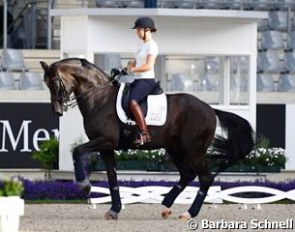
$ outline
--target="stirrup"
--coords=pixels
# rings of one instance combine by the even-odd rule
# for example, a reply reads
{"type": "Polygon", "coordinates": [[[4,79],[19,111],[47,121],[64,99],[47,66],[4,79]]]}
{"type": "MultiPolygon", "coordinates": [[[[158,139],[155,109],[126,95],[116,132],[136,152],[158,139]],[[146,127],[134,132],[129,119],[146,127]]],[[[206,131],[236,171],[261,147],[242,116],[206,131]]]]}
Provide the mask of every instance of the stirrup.
{"type": "Polygon", "coordinates": [[[148,143],[152,141],[150,134],[147,132],[142,132],[140,133],[139,134],[139,138],[135,140],[135,142],[133,143],[140,145],[145,145],[143,144],[148,143]]]}

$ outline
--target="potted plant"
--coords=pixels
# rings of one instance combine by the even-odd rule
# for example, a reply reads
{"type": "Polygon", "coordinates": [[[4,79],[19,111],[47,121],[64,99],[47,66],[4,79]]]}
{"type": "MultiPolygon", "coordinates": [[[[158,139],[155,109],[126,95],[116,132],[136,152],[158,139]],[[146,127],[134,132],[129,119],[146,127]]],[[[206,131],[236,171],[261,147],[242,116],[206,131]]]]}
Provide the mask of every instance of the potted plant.
{"type": "Polygon", "coordinates": [[[161,150],[128,150],[127,152],[121,151],[117,151],[116,153],[117,167],[119,170],[141,170],[154,171],[158,171],[159,169],[159,163],[161,159],[161,158],[165,152],[163,149],[159,149],[161,150]]]}
{"type": "Polygon", "coordinates": [[[234,171],[258,172],[280,172],[282,168],[283,170],[285,167],[285,165],[287,161],[287,158],[285,149],[281,148],[274,147],[270,147],[270,143],[268,139],[262,137],[260,138],[259,138],[257,143],[255,147],[239,164],[232,167],[231,170],[234,171]]]}
{"type": "Polygon", "coordinates": [[[17,232],[19,229],[19,219],[24,213],[24,200],[20,198],[24,190],[23,183],[19,179],[15,178],[11,179],[5,180],[4,181],[0,181],[0,232],[17,232]]]}
{"type": "Polygon", "coordinates": [[[287,159],[285,150],[282,148],[278,148],[275,147],[271,148],[259,148],[255,149],[252,151],[250,153],[243,162],[246,165],[251,166],[254,171],[261,172],[279,172],[280,170],[285,168],[285,166],[287,159]]]}
{"type": "MultiPolygon", "coordinates": [[[[287,161],[287,158],[285,149],[281,148],[274,147],[270,147],[270,143],[269,140],[263,137],[258,138],[254,149],[243,159],[238,161],[235,165],[229,167],[224,171],[229,172],[254,172],[258,173],[263,172],[279,172],[284,169],[287,161]]],[[[208,158],[209,163],[210,161],[211,168],[214,172],[218,169],[217,167],[219,158],[219,154],[210,147],[207,152],[208,158]]]]}
{"type": "MultiPolygon", "coordinates": [[[[117,167],[118,170],[136,170],[155,171],[159,171],[160,167],[161,160],[165,153],[165,149],[160,149],[158,150],[137,150],[119,151],[115,151],[115,155],[116,159],[117,167]]],[[[97,156],[98,158],[94,161],[96,162],[95,166],[95,170],[100,171],[106,170],[105,169],[103,162],[99,156],[97,156]]]]}
{"type": "Polygon", "coordinates": [[[45,173],[45,179],[51,179],[51,170],[55,168],[57,168],[58,164],[59,147],[59,143],[57,139],[58,138],[53,137],[53,138],[43,142],[40,147],[40,150],[32,153],[32,158],[41,162],[41,166],[46,170],[45,173]]]}

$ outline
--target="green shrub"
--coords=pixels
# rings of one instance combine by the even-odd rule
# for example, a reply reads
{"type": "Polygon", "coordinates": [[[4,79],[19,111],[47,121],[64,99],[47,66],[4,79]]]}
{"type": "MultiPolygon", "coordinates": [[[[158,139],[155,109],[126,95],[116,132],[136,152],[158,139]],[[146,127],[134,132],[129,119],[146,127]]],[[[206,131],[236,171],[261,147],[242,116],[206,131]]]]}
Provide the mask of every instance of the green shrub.
{"type": "Polygon", "coordinates": [[[48,140],[43,142],[40,147],[40,150],[32,153],[32,158],[40,162],[42,167],[42,168],[46,169],[48,173],[48,177],[50,178],[50,171],[56,167],[58,161],[59,149],[59,143],[57,139],[56,138],[52,138],[48,140]]]}
{"type": "Polygon", "coordinates": [[[2,181],[0,181],[0,196],[21,196],[24,190],[23,182],[21,181],[17,178],[11,178],[13,179],[9,179],[2,181]]]}

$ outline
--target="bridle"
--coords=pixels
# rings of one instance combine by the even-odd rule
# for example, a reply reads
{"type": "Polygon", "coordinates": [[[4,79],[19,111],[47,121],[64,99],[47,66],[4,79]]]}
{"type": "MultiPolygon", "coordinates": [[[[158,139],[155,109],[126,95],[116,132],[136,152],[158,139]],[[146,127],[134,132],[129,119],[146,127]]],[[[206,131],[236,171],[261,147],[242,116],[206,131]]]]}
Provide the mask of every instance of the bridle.
{"type": "Polygon", "coordinates": [[[90,88],[89,89],[87,92],[77,96],[74,96],[70,97],[70,95],[67,91],[64,81],[64,79],[57,71],[56,74],[51,80],[54,82],[54,81],[58,81],[60,87],[58,92],[56,96],[52,96],[51,94],[51,101],[57,101],[62,103],[63,109],[66,112],[68,109],[68,107],[74,108],[77,104],[77,101],[84,101],[80,99],[82,98],[82,97],[89,94],[94,90],[97,92],[102,90],[104,89],[114,82],[118,82],[118,80],[120,77],[120,75],[117,75],[118,77],[112,75],[111,79],[103,85],[101,86],[97,86],[90,88]]]}
{"type": "Polygon", "coordinates": [[[61,102],[63,106],[63,110],[66,111],[68,110],[68,104],[67,104],[70,99],[69,95],[66,89],[66,87],[64,83],[63,78],[59,75],[58,71],[55,76],[51,79],[54,83],[55,82],[57,81],[59,84],[59,90],[55,96],[54,97],[51,93],[51,101],[56,101],[61,102]]]}

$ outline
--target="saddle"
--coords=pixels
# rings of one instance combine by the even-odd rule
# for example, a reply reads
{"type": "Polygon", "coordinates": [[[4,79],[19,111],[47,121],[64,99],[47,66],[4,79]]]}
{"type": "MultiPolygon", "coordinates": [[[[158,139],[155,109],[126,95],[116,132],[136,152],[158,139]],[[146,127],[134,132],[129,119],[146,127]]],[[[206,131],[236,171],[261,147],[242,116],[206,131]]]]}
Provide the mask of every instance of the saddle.
{"type": "MultiPolygon", "coordinates": [[[[119,149],[127,151],[130,146],[134,141],[138,133],[138,127],[134,127],[133,125],[136,125],[133,114],[129,110],[129,106],[128,106],[130,95],[132,88],[132,83],[119,82],[122,72],[118,70],[112,70],[112,76],[115,80],[115,84],[119,87],[116,104],[116,111],[119,119],[122,123],[120,127],[120,132],[119,149]]],[[[139,104],[143,111],[147,125],[158,126],[162,126],[165,124],[167,115],[167,97],[163,90],[160,86],[160,81],[158,81],[150,92],[139,104]]]]}
{"type": "MultiPolygon", "coordinates": [[[[123,91],[122,100],[122,107],[126,114],[128,118],[133,119],[134,119],[133,115],[130,111],[128,106],[130,94],[133,86],[132,83],[125,83],[125,87],[123,91]]],[[[164,91],[163,90],[160,85],[160,81],[156,81],[155,85],[148,95],[158,95],[163,94],[164,91]]],[[[147,97],[149,96],[146,96],[143,100],[139,102],[139,106],[140,105],[145,117],[147,114],[147,107],[148,109],[147,101],[147,97]]]]}
{"type": "MultiPolygon", "coordinates": [[[[164,91],[158,88],[159,82],[154,89],[153,87],[152,95],[150,94],[144,99],[139,103],[142,108],[144,112],[147,125],[156,126],[161,126],[165,124],[167,115],[167,97],[165,93],[160,93],[164,91]]],[[[125,87],[126,84],[123,81],[120,85],[117,97],[116,104],[116,109],[118,117],[123,124],[136,125],[136,123],[131,112],[129,112],[128,102],[128,98],[130,95],[130,85],[126,90],[125,87]],[[126,91],[124,95],[122,94],[126,91]],[[128,117],[127,112],[129,115],[128,117]]]]}

